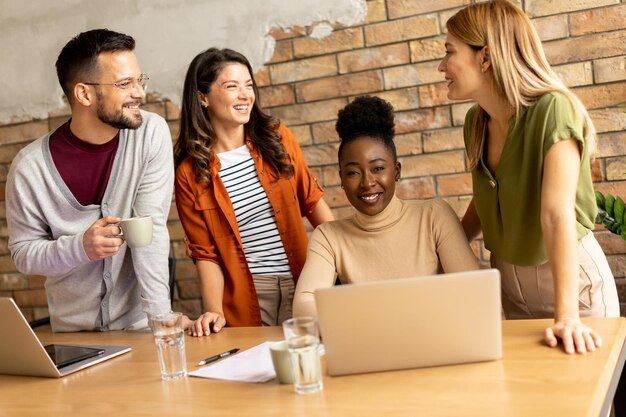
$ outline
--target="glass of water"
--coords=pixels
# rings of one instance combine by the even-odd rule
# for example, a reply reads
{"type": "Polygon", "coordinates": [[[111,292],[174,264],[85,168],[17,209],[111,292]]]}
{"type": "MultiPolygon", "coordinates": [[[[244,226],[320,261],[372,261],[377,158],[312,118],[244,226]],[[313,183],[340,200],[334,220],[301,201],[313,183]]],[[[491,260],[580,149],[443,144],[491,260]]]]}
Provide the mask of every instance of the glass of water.
{"type": "Polygon", "coordinates": [[[186,375],[186,361],[184,331],[182,321],[182,313],[178,312],[172,312],[163,314],[150,316],[149,321],[156,344],[161,374],[163,380],[176,380],[182,378],[186,375]]]}
{"type": "Polygon", "coordinates": [[[319,333],[317,321],[314,317],[299,317],[286,320],[283,324],[283,332],[288,345],[292,367],[293,378],[295,391],[300,394],[308,394],[321,391],[323,387],[319,348],[319,333]]]}

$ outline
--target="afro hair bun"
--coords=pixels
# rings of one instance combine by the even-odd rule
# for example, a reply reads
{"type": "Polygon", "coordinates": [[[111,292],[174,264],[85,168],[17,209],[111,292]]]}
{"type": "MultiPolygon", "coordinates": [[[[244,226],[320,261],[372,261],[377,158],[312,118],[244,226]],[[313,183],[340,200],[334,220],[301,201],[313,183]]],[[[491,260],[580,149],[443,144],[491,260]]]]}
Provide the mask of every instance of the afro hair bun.
{"type": "Polygon", "coordinates": [[[338,112],[338,119],[335,126],[337,132],[342,141],[349,141],[358,136],[362,136],[379,137],[387,141],[393,140],[394,134],[394,111],[392,105],[388,102],[378,97],[366,95],[358,97],[338,112]]]}

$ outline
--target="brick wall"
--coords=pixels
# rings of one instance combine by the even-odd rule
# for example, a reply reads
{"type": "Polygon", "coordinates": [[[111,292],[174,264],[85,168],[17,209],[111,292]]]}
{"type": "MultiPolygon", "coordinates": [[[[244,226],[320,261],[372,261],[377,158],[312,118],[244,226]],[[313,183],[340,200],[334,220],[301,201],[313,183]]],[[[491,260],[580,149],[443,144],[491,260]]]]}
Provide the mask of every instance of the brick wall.
{"type": "MultiPolygon", "coordinates": [[[[296,135],[311,167],[325,187],[327,200],[339,218],[352,211],[339,185],[336,163],[337,138],[334,127],[337,111],[359,94],[375,94],[391,102],[396,110],[396,143],[403,168],[403,177],[398,186],[398,196],[406,199],[440,197],[446,199],[461,217],[471,197],[471,181],[463,149],[462,122],[470,103],[452,103],[446,99],[447,88],[436,69],[444,51],[445,21],[470,0],[369,0],[367,21],[354,27],[336,27],[331,35],[320,40],[305,36],[312,28],[293,28],[289,31],[276,30],[272,34],[276,39],[276,50],[270,62],[256,74],[261,104],[290,127],[296,135]]],[[[599,133],[599,152],[592,166],[597,189],[626,197],[626,113],[617,105],[626,101],[626,0],[581,0],[574,2],[563,0],[524,0],[523,5],[537,27],[549,60],[563,79],[577,93],[589,110],[599,133]]],[[[3,201],[0,210],[0,296],[14,296],[29,319],[47,315],[43,278],[18,274],[8,255],[5,212],[3,201]]],[[[200,309],[199,289],[194,265],[185,257],[182,228],[173,205],[169,220],[173,254],[177,257],[176,274],[175,308],[196,317],[200,309]]],[[[49,120],[38,120],[0,127],[0,183],[3,189],[10,162],[20,148],[64,121],[67,115],[62,113],[51,114],[49,120]]],[[[626,312],[626,242],[598,227],[596,235],[606,253],[617,281],[624,316],[626,312]]],[[[167,119],[174,137],[178,134],[178,106],[153,94],[144,108],[159,113],[167,119]]],[[[472,244],[475,253],[483,260],[488,259],[488,253],[479,241],[472,244]]]]}

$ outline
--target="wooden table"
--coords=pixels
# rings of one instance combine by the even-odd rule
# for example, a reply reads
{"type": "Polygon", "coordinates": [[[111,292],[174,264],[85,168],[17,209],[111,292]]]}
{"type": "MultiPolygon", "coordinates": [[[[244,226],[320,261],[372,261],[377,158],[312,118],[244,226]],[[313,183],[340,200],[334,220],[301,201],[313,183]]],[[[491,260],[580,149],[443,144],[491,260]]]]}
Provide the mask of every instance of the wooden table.
{"type": "MultiPolygon", "coordinates": [[[[121,332],[53,334],[48,331],[38,332],[43,342],[96,344],[123,344],[132,346],[132,352],[61,379],[8,376],[0,376],[0,416],[197,416],[381,416],[550,416],[606,416],[624,360],[625,319],[594,319],[584,320],[603,336],[604,346],[594,353],[585,355],[566,355],[561,350],[548,348],[542,344],[542,332],[550,320],[503,321],[504,358],[499,361],[483,363],[337,377],[324,376],[324,392],[305,396],[296,395],[291,385],[279,385],[275,380],[262,384],[239,383],[190,377],[177,381],[161,382],[152,335],[141,332],[121,332]]],[[[282,336],[280,328],[227,328],[218,334],[202,338],[186,337],[188,367],[193,370],[198,360],[235,347],[246,349],[266,340],[280,340],[282,336]]]]}

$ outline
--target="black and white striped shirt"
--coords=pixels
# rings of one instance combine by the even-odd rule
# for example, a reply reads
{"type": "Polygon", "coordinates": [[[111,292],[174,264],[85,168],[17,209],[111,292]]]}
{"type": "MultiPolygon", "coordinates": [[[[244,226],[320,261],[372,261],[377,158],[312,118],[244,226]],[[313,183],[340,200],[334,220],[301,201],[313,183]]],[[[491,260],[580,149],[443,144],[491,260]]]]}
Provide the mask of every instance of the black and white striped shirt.
{"type": "Polygon", "coordinates": [[[274,212],[260,181],[248,147],[245,145],[234,150],[217,154],[221,163],[219,175],[226,188],[233,206],[243,246],[245,257],[252,275],[280,275],[291,276],[291,271],[286,253],[277,228],[274,212]]]}

